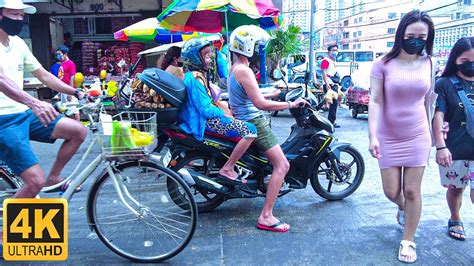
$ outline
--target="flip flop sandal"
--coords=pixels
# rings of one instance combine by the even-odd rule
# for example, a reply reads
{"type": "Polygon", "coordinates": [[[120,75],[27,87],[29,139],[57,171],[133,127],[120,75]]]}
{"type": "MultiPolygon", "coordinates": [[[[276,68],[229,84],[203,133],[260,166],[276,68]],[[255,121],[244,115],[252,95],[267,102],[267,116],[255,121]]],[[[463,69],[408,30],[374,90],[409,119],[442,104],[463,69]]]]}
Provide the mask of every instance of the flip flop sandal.
{"type": "Polygon", "coordinates": [[[399,251],[398,256],[398,260],[404,263],[412,263],[416,262],[417,258],[416,249],[416,245],[414,242],[406,240],[402,240],[400,243],[399,251]],[[410,260],[406,257],[412,255],[408,252],[407,251],[411,248],[413,249],[415,253],[412,259],[410,260]]]}
{"type": "Polygon", "coordinates": [[[466,239],[466,235],[462,221],[454,221],[450,219],[448,221],[448,230],[447,232],[450,237],[457,240],[463,241],[466,239]],[[463,227],[461,228],[463,229],[456,229],[452,227],[457,226],[463,227]],[[463,237],[457,236],[454,234],[457,234],[463,236],[465,237],[463,237]]]}
{"type": "Polygon", "coordinates": [[[281,229],[277,227],[282,226],[280,225],[285,225],[285,223],[280,221],[270,226],[262,225],[264,224],[258,223],[257,222],[256,227],[261,230],[265,230],[275,232],[281,233],[289,231],[290,227],[281,229]]]}
{"type": "Polygon", "coordinates": [[[230,185],[237,186],[245,184],[242,179],[241,176],[237,176],[237,178],[233,180],[227,177],[220,174],[218,174],[217,177],[219,182],[223,183],[224,184],[230,185]]]}

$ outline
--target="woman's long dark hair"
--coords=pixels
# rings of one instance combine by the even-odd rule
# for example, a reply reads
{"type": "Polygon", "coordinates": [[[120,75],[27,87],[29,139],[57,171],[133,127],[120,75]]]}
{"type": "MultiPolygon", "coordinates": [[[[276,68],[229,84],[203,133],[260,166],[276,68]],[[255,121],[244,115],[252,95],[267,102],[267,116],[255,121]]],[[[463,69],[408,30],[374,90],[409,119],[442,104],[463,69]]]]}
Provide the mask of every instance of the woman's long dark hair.
{"type": "MultiPolygon", "coordinates": [[[[390,51],[383,58],[384,62],[386,63],[399,55],[402,49],[402,43],[405,35],[406,29],[409,25],[421,21],[428,25],[428,34],[425,47],[426,52],[430,57],[433,52],[433,45],[435,32],[434,28],[434,24],[431,18],[426,12],[418,10],[413,10],[404,15],[399,24],[395,36],[395,41],[394,45],[390,51]]],[[[419,55],[423,55],[423,50],[419,52],[419,55]]]]}
{"type": "Polygon", "coordinates": [[[456,59],[462,54],[467,51],[471,49],[474,49],[474,37],[463,37],[458,40],[453,47],[451,51],[447,62],[444,70],[441,76],[443,77],[447,77],[455,74],[458,72],[458,68],[456,63],[456,59]]]}
{"type": "Polygon", "coordinates": [[[172,63],[175,58],[179,58],[181,55],[181,48],[176,46],[173,46],[168,49],[162,62],[160,67],[162,70],[166,70],[167,67],[172,63]]]}

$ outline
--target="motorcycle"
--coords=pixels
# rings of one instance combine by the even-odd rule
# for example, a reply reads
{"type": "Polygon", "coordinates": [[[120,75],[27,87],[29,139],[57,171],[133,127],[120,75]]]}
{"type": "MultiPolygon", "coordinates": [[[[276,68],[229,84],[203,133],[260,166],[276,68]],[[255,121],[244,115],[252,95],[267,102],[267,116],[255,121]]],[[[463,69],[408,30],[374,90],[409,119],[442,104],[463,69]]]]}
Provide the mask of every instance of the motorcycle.
{"type": "MultiPolygon", "coordinates": [[[[200,212],[207,212],[217,208],[227,199],[265,197],[269,178],[272,172],[272,166],[269,160],[260,152],[256,146],[251,146],[237,163],[237,172],[246,182],[238,185],[231,184],[217,177],[219,169],[224,165],[236,145],[236,141],[206,134],[203,141],[198,141],[191,135],[185,133],[175,126],[157,128],[161,133],[158,139],[159,146],[155,152],[159,153],[165,147],[172,155],[163,163],[181,175],[187,183],[194,191],[194,196],[200,212]]],[[[363,180],[365,168],[362,156],[350,143],[337,140],[334,136],[334,126],[309,105],[291,109],[290,112],[296,122],[291,128],[291,132],[287,139],[281,146],[290,164],[290,168],[278,196],[282,196],[296,189],[305,189],[309,180],[314,191],[320,196],[329,200],[341,200],[355,192],[363,180]]],[[[179,207],[187,201],[185,194],[180,191],[173,182],[168,182],[167,187],[172,199],[179,207]]],[[[291,101],[308,94],[307,90],[300,88],[287,93],[286,100],[291,101]]],[[[153,86],[153,82],[149,82],[149,86],[153,86]]]]}

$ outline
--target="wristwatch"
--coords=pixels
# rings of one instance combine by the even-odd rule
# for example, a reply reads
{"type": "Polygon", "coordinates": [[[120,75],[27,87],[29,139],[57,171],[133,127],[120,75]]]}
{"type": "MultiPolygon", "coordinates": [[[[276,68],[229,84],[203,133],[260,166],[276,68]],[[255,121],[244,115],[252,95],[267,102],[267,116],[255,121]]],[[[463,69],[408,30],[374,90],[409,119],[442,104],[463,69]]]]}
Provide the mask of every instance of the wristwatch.
{"type": "Polygon", "coordinates": [[[289,109],[292,109],[292,102],[291,101],[287,101],[287,102],[289,105],[289,109]]]}
{"type": "Polygon", "coordinates": [[[79,88],[77,88],[74,93],[74,95],[78,100],[79,98],[79,93],[82,92],[83,92],[83,90],[79,88]]]}

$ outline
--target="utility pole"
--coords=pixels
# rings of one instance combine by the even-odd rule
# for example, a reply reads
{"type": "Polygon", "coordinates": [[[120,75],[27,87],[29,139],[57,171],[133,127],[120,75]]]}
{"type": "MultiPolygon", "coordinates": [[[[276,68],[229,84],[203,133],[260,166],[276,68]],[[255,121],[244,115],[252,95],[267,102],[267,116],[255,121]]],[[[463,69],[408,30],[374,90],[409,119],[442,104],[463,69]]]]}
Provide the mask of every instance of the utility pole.
{"type": "Polygon", "coordinates": [[[315,15],[316,5],[315,0],[311,0],[310,19],[310,42],[309,61],[309,66],[310,80],[311,80],[313,76],[314,66],[314,37],[315,31],[314,27],[315,25],[315,15]]]}
{"type": "Polygon", "coordinates": [[[344,0],[339,0],[338,3],[338,9],[337,13],[338,15],[337,30],[336,43],[337,45],[340,41],[341,37],[341,19],[343,16],[343,7],[345,6],[344,4],[344,0]]]}

